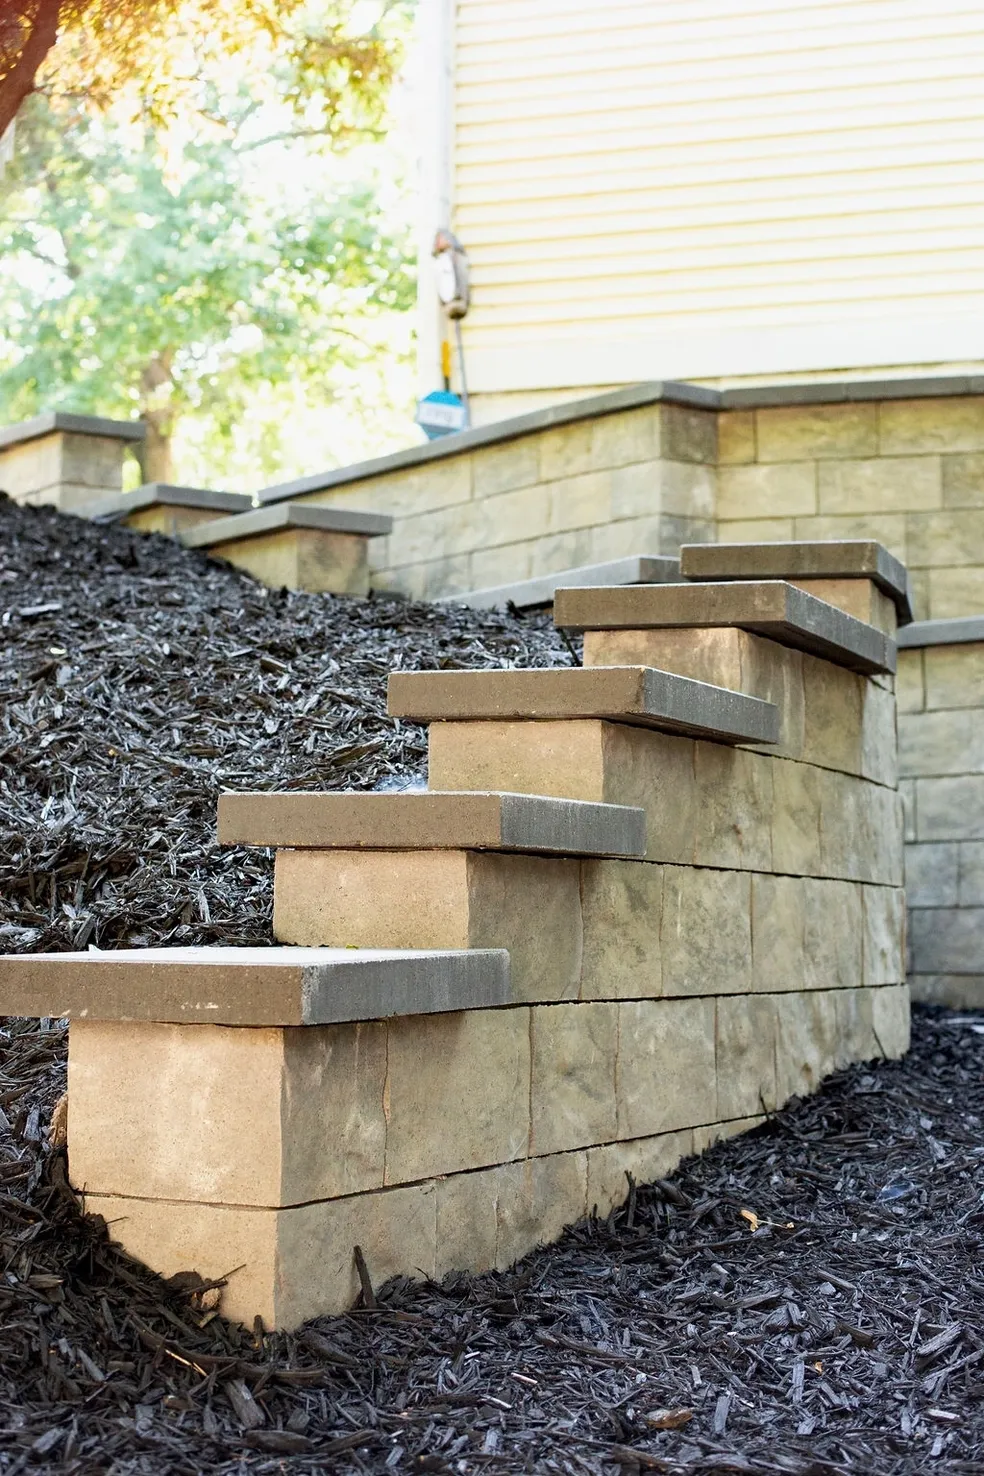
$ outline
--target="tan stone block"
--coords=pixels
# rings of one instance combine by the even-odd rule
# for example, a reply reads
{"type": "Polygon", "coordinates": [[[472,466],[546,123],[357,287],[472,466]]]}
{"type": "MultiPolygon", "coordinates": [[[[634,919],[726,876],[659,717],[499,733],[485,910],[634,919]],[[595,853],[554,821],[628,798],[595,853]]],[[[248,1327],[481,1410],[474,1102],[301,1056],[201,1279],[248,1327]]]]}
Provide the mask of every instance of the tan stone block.
{"type": "Polygon", "coordinates": [[[897,790],[864,781],[862,793],[864,802],[861,807],[863,826],[862,833],[867,855],[867,875],[861,878],[878,884],[902,887],[904,879],[904,820],[902,800],[897,790]]]}
{"type": "Polygon", "coordinates": [[[305,501],[314,505],[369,508],[402,520],[427,512],[470,500],[473,493],[473,456],[460,454],[413,468],[407,468],[307,495],[305,501]]]}
{"type": "Polygon", "coordinates": [[[802,878],[754,873],[751,878],[752,892],[751,934],[752,956],[752,988],[758,992],[779,992],[804,988],[803,969],[805,936],[804,885],[802,878]]]}
{"type": "Polygon", "coordinates": [[[794,518],[784,518],[720,519],[717,525],[720,542],[737,543],[787,542],[794,540],[794,518]]]}
{"type": "Polygon", "coordinates": [[[949,508],[984,507],[984,454],[978,453],[945,454],[942,459],[943,487],[943,506],[949,508]]]}
{"type": "Polygon", "coordinates": [[[497,1167],[482,1171],[450,1175],[436,1181],[436,1255],[435,1276],[438,1281],[450,1274],[463,1272],[480,1273],[496,1266],[499,1196],[508,1178],[509,1166],[497,1167]]]}
{"type": "Polygon", "coordinates": [[[615,1003],[579,1003],[568,1005],[538,1006],[532,1013],[531,1153],[537,1156],[579,1148],[616,1138],[615,1065],[618,1053],[618,1015],[615,1003]]]}
{"type": "Polygon", "coordinates": [[[389,1022],[385,1109],[387,1117],[385,1183],[393,1184],[500,1163],[521,1157],[528,1151],[530,1116],[530,1021],[527,1009],[461,1011],[441,1016],[404,1016],[389,1022]]]}
{"type": "Polygon", "coordinates": [[[942,507],[942,475],[940,458],[935,456],[833,461],[818,466],[819,512],[824,515],[867,513],[894,513],[932,509],[942,507]]]}
{"type": "Polygon", "coordinates": [[[757,459],[761,462],[790,462],[820,459],[876,456],[878,451],[877,405],[873,404],[847,404],[788,406],[759,409],[756,413],[757,435],[757,459]]]}
{"type": "Polygon", "coordinates": [[[899,759],[902,773],[908,778],[984,772],[984,737],[978,709],[966,708],[907,714],[900,724],[899,759]]]}
{"type": "Polygon", "coordinates": [[[11,498],[18,502],[26,502],[28,498],[39,493],[51,492],[53,500],[57,500],[58,489],[62,480],[62,435],[57,433],[0,448],[0,484],[11,498]]]}
{"type": "Polygon", "coordinates": [[[580,998],[584,1000],[662,995],[662,969],[660,945],[660,928],[663,900],[663,868],[657,864],[615,860],[586,860],[581,865],[581,903],[583,934],[583,955],[580,998]]]}
{"type": "Polygon", "coordinates": [[[365,595],[369,587],[367,540],[363,537],[307,528],[285,528],[269,533],[216,544],[211,553],[242,569],[267,586],[340,594],[365,595]]]}
{"type": "Polygon", "coordinates": [[[126,445],[117,438],[67,433],[62,436],[61,457],[61,482],[69,484],[84,485],[91,489],[113,491],[122,491],[122,469],[126,445]]]}
{"type": "Polygon", "coordinates": [[[587,1212],[587,1154],[581,1151],[529,1159],[503,1167],[497,1206],[497,1240],[496,1267],[504,1271],[536,1247],[556,1241],[566,1227],[583,1219],[587,1212]]]}
{"type": "Polygon", "coordinates": [[[920,620],[930,618],[930,586],[931,572],[927,570],[910,571],[909,578],[909,594],[914,620],[920,620]]]}
{"type": "Polygon", "coordinates": [[[906,657],[922,656],[925,670],[925,705],[928,710],[977,709],[984,706],[984,641],[957,645],[928,647],[921,651],[905,652],[906,657]]]}
{"type": "Polygon", "coordinates": [[[637,461],[652,461],[660,454],[658,406],[573,422],[538,434],[539,464],[539,480],[546,482],[637,461]]]}
{"type": "Polygon", "coordinates": [[[591,561],[601,562],[638,553],[640,549],[657,553],[662,556],[678,557],[682,544],[707,541],[715,536],[714,519],[660,512],[656,515],[625,519],[593,528],[591,535],[591,561]]]}
{"type": "Polygon", "coordinates": [[[729,1140],[762,1125],[768,1119],[760,1114],[725,1122],[712,1124],[695,1128],[693,1133],[694,1153],[700,1156],[718,1143],[729,1140]]]}
{"type": "MultiPolygon", "coordinates": [[[[552,574],[561,569],[578,567],[594,562],[593,537],[597,530],[589,528],[580,528],[538,538],[533,543],[530,565],[527,578],[552,574]]],[[[476,583],[475,588],[484,587],[476,583]]],[[[513,582],[511,578],[506,582],[513,582]]]]}
{"type": "Polygon", "coordinates": [[[744,992],[752,988],[751,913],[751,879],[747,873],[691,867],[665,866],[660,946],[663,963],[663,996],[696,995],[744,992]]]}
{"type": "Polygon", "coordinates": [[[473,589],[491,588],[532,577],[533,555],[537,545],[535,540],[522,543],[514,543],[492,548],[474,550],[470,556],[470,584],[473,589]]]}
{"type": "Polygon", "coordinates": [[[870,817],[862,814],[869,802],[866,791],[858,780],[834,771],[818,770],[820,795],[821,855],[820,876],[857,880],[876,880],[870,873],[871,856],[867,846],[870,817]]]}
{"type": "Polygon", "coordinates": [[[817,468],[813,462],[792,462],[767,465],[723,466],[718,469],[718,515],[720,519],[741,520],[769,517],[809,517],[818,513],[817,490],[817,468]]]}
{"type": "Polygon", "coordinates": [[[207,1279],[229,1278],[220,1303],[223,1315],[251,1326],[258,1315],[267,1328],[291,1329],[314,1316],[339,1314],[349,1309],[358,1295],[359,1283],[354,1262],[354,1245],[361,1245],[375,1288],[396,1275],[433,1277],[435,1266],[435,1187],[431,1184],[278,1210],[92,1195],[89,1208],[108,1222],[114,1241],[165,1277],[193,1269],[207,1279]]]}
{"type": "Polygon", "coordinates": [[[942,1005],[951,1009],[978,1010],[984,1008],[984,975],[951,975],[909,974],[909,989],[912,1002],[942,1005]]]}
{"type": "Polygon", "coordinates": [[[972,451],[984,448],[984,397],[969,396],[886,402],[879,405],[880,447],[882,455],[938,451],[972,451]]]}
{"type": "Polygon", "coordinates": [[[898,1058],[907,1053],[910,1045],[910,996],[908,984],[904,983],[872,990],[873,1027],[877,1042],[883,1055],[888,1058],[898,1058]]]}
{"type": "Polygon", "coordinates": [[[765,995],[742,995],[716,1000],[716,1029],[717,1121],[745,1117],[760,1112],[773,1110],[776,1104],[776,997],[765,995]]]}
{"type": "MultiPolygon", "coordinates": [[[[548,514],[543,527],[538,527],[535,531],[555,533],[579,527],[589,527],[610,521],[612,517],[612,472],[608,469],[588,472],[551,482],[549,486],[539,489],[548,504],[548,514]]],[[[522,517],[521,508],[516,508],[517,516],[522,517]]]]}
{"type": "Polygon", "coordinates": [[[897,612],[893,600],[882,592],[871,580],[850,577],[839,579],[818,578],[802,579],[797,578],[790,581],[814,596],[837,606],[852,616],[876,627],[886,633],[894,636],[897,629],[897,612]]]}
{"type": "Polygon", "coordinates": [[[863,708],[861,730],[861,753],[860,772],[863,777],[893,788],[898,784],[898,749],[896,700],[894,691],[873,682],[866,682],[863,691],[863,708]]]}
{"type": "Polygon", "coordinates": [[[660,512],[686,517],[713,518],[716,493],[716,479],[713,467],[683,462],[659,461],[651,463],[635,463],[629,466],[612,469],[610,486],[610,514],[615,520],[660,512]]]}
{"type": "Polygon", "coordinates": [[[834,1070],[838,1052],[838,1032],[836,991],[804,992],[775,996],[777,1021],[777,1102],[780,1107],[793,1096],[806,1096],[815,1092],[824,1077],[834,1070]]]}
{"type": "Polygon", "coordinates": [[[271,1207],[358,1192],[382,1185],[386,1126],[382,1108],[386,1053],[386,1026],[377,1023],[291,1029],[80,1021],[73,1023],[70,1042],[71,1170],[77,1186],[93,1192],[271,1207]]]}
{"type": "Polygon", "coordinates": [[[574,720],[563,722],[434,722],[429,729],[429,786],[435,789],[497,789],[637,805],[647,811],[648,860],[690,863],[694,859],[696,791],[693,741],[626,725],[593,720],[574,720]]]}
{"type": "Polygon", "coordinates": [[[872,994],[873,990],[861,988],[850,988],[837,991],[835,996],[838,1042],[834,1065],[839,1069],[843,1069],[854,1063],[872,1060],[882,1056],[874,1031],[872,994]]]}
{"type": "MultiPolygon", "coordinates": [[[[984,841],[963,843],[958,848],[959,906],[984,906],[984,841]]],[[[925,904],[917,903],[911,900],[909,905],[954,905],[948,899],[931,897],[925,904]]],[[[909,855],[927,848],[919,847],[907,849],[907,863],[909,855]]]]}
{"type": "Polygon", "coordinates": [[[756,460],[755,411],[721,412],[718,417],[718,462],[720,466],[752,463],[756,460]]]}
{"type": "Polygon", "coordinates": [[[534,485],[539,480],[539,458],[536,436],[526,436],[502,443],[493,444],[475,449],[472,454],[473,495],[477,499],[488,497],[534,485]]]}
{"type": "MultiPolygon", "coordinates": [[[[906,518],[904,512],[882,512],[873,511],[856,511],[848,515],[828,515],[813,517],[797,516],[794,521],[794,539],[809,542],[872,539],[882,543],[892,553],[904,562],[906,558],[906,518]]],[[[835,471],[840,464],[830,463],[827,468],[835,471]]]]}
{"type": "Polygon", "coordinates": [[[660,407],[661,431],[661,454],[669,460],[714,463],[718,461],[718,412],[665,403],[660,407]]]}
{"type": "Polygon", "coordinates": [[[917,841],[916,804],[916,790],[915,781],[900,780],[899,791],[903,814],[903,839],[906,844],[917,841]]]}
{"type": "Polygon", "coordinates": [[[918,609],[920,618],[952,618],[979,614],[984,607],[984,566],[951,568],[939,567],[924,571],[928,578],[926,600],[918,609]]]}
{"type": "Polygon", "coordinates": [[[136,531],[147,533],[158,533],[172,537],[181,530],[217,520],[218,515],[214,508],[209,508],[162,504],[157,504],[128,514],[123,520],[126,526],[136,531]]]}
{"type": "MultiPolygon", "coordinates": [[[[963,894],[961,882],[963,853],[974,848],[971,842],[965,846],[950,842],[917,844],[907,843],[905,849],[905,894],[909,907],[957,907],[963,902],[975,903],[978,898],[963,894]]],[[[867,982],[884,983],[884,978],[867,982]]]]}
{"type": "Polygon", "coordinates": [[[772,831],[774,800],[772,768],[776,761],[762,754],[718,744],[698,742],[695,747],[695,774],[697,795],[694,861],[698,866],[731,867],[765,871],[773,868],[772,831]]]}
{"type": "Polygon", "coordinates": [[[803,757],[805,761],[851,774],[860,773],[862,752],[862,720],[867,682],[864,676],[803,652],[804,718],[803,757]]]}
{"type": "Polygon", "coordinates": [[[407,948],[506,948],[510,951],[513,1000],[577,998],[580,980],[582,948],[578,863],[574,859],[459,851],[358,851],[279,850],[275,863],[274,932],[281,941],[312,946],[407,948]]]}
{"type": "Polygon", "coordinates": [[[616,1069],[616,1086],[618,1105],[618,1138],[627,1139],[673,1131],[714,1120],[716,1097],[714,1034],[715,1030],[715,1001],[711,999],[666,999],[621,1002],[618,1006],[620,1050],[616,1069]]]}
{"type": "Polygon", "coordinates": [[[653,1183],[670,1175],[693,1151],[693,1133],[689,1128],[679,1132],[608,1144],[589,1149],[587,1155],[587,1212],[603,1219],[627,1200],[631,1181],[639,1186],[653,1183]]]}
{"type": "MultiPolygon", "coordinates": [[[[924,669],[924,653],[922,649],[900,649],[898,653],[898,668],[896,678],[895,690],[898,714],[901,720],[903,714],[921,712],[926,706],[926,687],[924,669]]],[[[982,691],[984,693],[984,659],[981,667],[982,691]]]]}
{"type": "Polygon", "coordinates": [[[905,893],[901,888],[866,885],[861,888],[863,903],[863,983],[868,986],[894,985],[905,978],[905,893]]]}
{"type": "Polygon", "coordinates": [[[859,987],[863,978],[863,915],[861,889],[857,884],[833,879],[803,878],[800,883],[802,890],[804,926],[804,941],[799,988],[807,990],[819,990],[859,987]]]}
{"type": "Polygon", "coordinates": [[[909,564],[913,567],[941,568],[948,569],[963,566],[979,566],[984,564],[984,509],[952,510],[941,513],[909,514],[907,521],[907,544],[909,564]]]}
{"type": "Polygon", "coordinates": [[[821,870],[821,790],[822,772],[812,765],[777,759],[772,766],[774,801],[772,819],[772,869],[778,872],[805,875],[817,875],[821,870]]]}

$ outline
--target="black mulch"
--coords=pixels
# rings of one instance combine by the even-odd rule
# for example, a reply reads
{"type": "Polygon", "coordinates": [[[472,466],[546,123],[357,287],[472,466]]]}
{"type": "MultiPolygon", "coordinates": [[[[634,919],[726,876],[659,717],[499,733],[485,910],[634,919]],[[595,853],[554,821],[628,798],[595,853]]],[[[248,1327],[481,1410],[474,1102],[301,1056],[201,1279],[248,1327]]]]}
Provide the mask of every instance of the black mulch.
{"type": "MultiPolygon", "coordinates": [[[[195,1473],[204,1472],[783,1472],[809,1476],[984,1472],[984,1134],[984,1017],[921,1012],[908,1060],[852,1069],[760,1129],[687,1164],[670,1182],[636,1191],[620,1215],[582,1225],[507,1273],[377,1289],[376,1304],[284,1337],[237,1329],[213,1313],[214,1288],[166,1285],[112,1248],[99,1221],[82,1219],[45,1129],[65,1079],[63,1034],[32,1022],[0,1021],[0,1471],[195,1473]]],[[[246,579],[165,545],[0,505],[0,948],[17,949],[161,941],[269,942],[269,858],[212,848],[215,793],[220,786],[404,783],[422,776],[422,735],[383,716],[384,673],[393,665],[555,663],[569,658],[544,623],[378,601],[365,604],[262,593],[246,579]]]]}

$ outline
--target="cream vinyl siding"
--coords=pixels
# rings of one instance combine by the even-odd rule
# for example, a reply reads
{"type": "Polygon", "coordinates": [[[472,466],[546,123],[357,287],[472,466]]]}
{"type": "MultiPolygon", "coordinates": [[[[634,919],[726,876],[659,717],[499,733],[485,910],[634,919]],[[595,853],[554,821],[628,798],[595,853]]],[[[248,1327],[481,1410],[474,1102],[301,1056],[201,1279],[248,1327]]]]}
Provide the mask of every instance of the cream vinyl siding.
{"type": "Polygon", "coordinates": [[[473,302],[464,335],[472,389],[485,394],[629,382],[649,378],[710,378],[984,360],[984,7],[979,0],[705,0],[456,0],[453,25],[452,219],[473,263],[473,302]]]}

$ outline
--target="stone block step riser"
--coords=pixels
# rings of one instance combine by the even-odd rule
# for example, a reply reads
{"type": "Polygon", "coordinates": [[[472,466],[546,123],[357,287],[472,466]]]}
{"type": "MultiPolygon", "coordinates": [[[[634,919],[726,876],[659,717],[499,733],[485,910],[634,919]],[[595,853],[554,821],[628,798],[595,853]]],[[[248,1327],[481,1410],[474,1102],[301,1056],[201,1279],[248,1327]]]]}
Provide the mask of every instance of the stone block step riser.
{"type": "Polygon", "coordinates": [[[895,701],[892,688],[834,663],[738,628],[589,631],[584,636],[584,665],[590,668],[637,665],[657,667],[703,682],[752,695],[775,704],[780,714],[779,742],[768,750],[783,756],[867,778],[894,787],[898,778],[895,760],[895,701]]]}
{"type": "Polygon", "coordinates": [[[902,892],[899,887],[758,872],[608,860],[563,860],[449,851],[406,852],[281,851],[276,858],[274,931],[283,943],[308,947],[365,947],[369,941],[391,949],[506,949],[510,955],[512,999],[518,1003],[689,996],[882,984],[902,980],[902,892]]]}
{"type": "Polygon", "coordinates": [[[610,722],[576,721],[547,722],[436,722],[429,728],[429,784],[436,789],[498,789],[639,807],[646,811],[648,861],[819,876],[901,886],[901,804],[896,789],[847,774],[746,749],[685,739],[610,722]]]}
{"type": "MultiPolygon", "coordinates": [[[[87,1191],[90,1207],[111,1222],[123,1246],[167,1275],[194,1265],[203,1275],[221,1277],[236,1265],[224,1298],[224,1311],[249,1323],[258,1314],[268,1326],[292,1327],[312,1315],[346,1311],[359,1291],[350,1247],[360,1245],[377,1286],[393,1273],[441,1276],[452,1270],[505,1267],[594,1208],[604,1215],[625,1197],[626,1171],[641,1182],[666,1175],[683,1157],[760,1120],[763,1110],[815,1089],[825,1074],[854,1060],[903,1054],[908,1042],[908,1010],[905,986],[758,997],[753,1013],[738,1009],[746,1002],[701,1000],[621,1005],[623,1038],[638,1043],[632,1058],[606,1079],[607,1099],[599,1102],[579,1030],[565,1033],[564,1006],[533,1011],[555,1020],[525,1037],[515,1032],[516,1062],[535,1076],[537,1059],[542,1060],[541,1116],[555,1140],[590,1117],[599,1126],[615,1121],[624,1138],[549,1150],[470,1170],[427,1172],[423,1123],[415,1135],[404,1135],[407,1170],[420,1173],[413,1182],[290,1206],[186,1198],[180,1191],[198,1188],[193,1169],[172,1148],[168,1197],[102,1190],[92,1173],[113,1173],[111,1164],[92,1162],[87,1191]]],[[[420,1071],[421,1051],[415,1051],[410,1107],[431,1110],[443,1140],[453,1130],[474,1131],[474,1071],[480,1068],[481,1046],[442,1053],[436,1036],[423,1059],[436,1065],[436,1076],[420,1071]]],[[[133,1070],[131,1081],[144,1083],[132,1104],[133,1137],[161,1105],[152,1072],[133,1070]]],[[[98,1079],[101,1056],[108,1071],[114,1043],[93,1039],[82,1044],[75,1066],[98,1079]]],[[[243,1138],[242,1103],[229,1103],[214,1129],[243,1138]]],[[[175,1127],[188,1133],[202,1154],[201,1122],[184,1113],[175,1127]]],[[[432,1033],[456,1027],[452,1016],[418,1023],[432,1033]]],[[[221,1192],[241,1192],[248,1186],[232,1180],[221,1192]]],[[[71,1129],[84,1142],[85,1126],[71,1129]]]]}

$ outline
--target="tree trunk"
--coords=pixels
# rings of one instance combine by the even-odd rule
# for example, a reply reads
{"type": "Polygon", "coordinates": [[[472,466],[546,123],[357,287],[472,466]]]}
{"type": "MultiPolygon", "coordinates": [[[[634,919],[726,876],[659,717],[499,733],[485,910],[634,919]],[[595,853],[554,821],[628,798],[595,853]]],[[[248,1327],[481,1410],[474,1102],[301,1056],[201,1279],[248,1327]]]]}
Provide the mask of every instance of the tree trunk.
{"type": "Polygon", "coordinates": [[[172,377],[173,351],[168,349],[155,354],[141,374],[141,417],[146,427],[145,438],[139,454],[143,483],[169,483],[173,482],[172,439],[178,416],[172,397],[174,386],[172,377]]]}
{"type": "Polygon", "coordinates": [[[23,103],[33,90],[37,72],[57,39],[62,0],[36,0],[32,23],[25,42],[16,61],[0,78],[0,135],[4,134],[23,103]]]}

